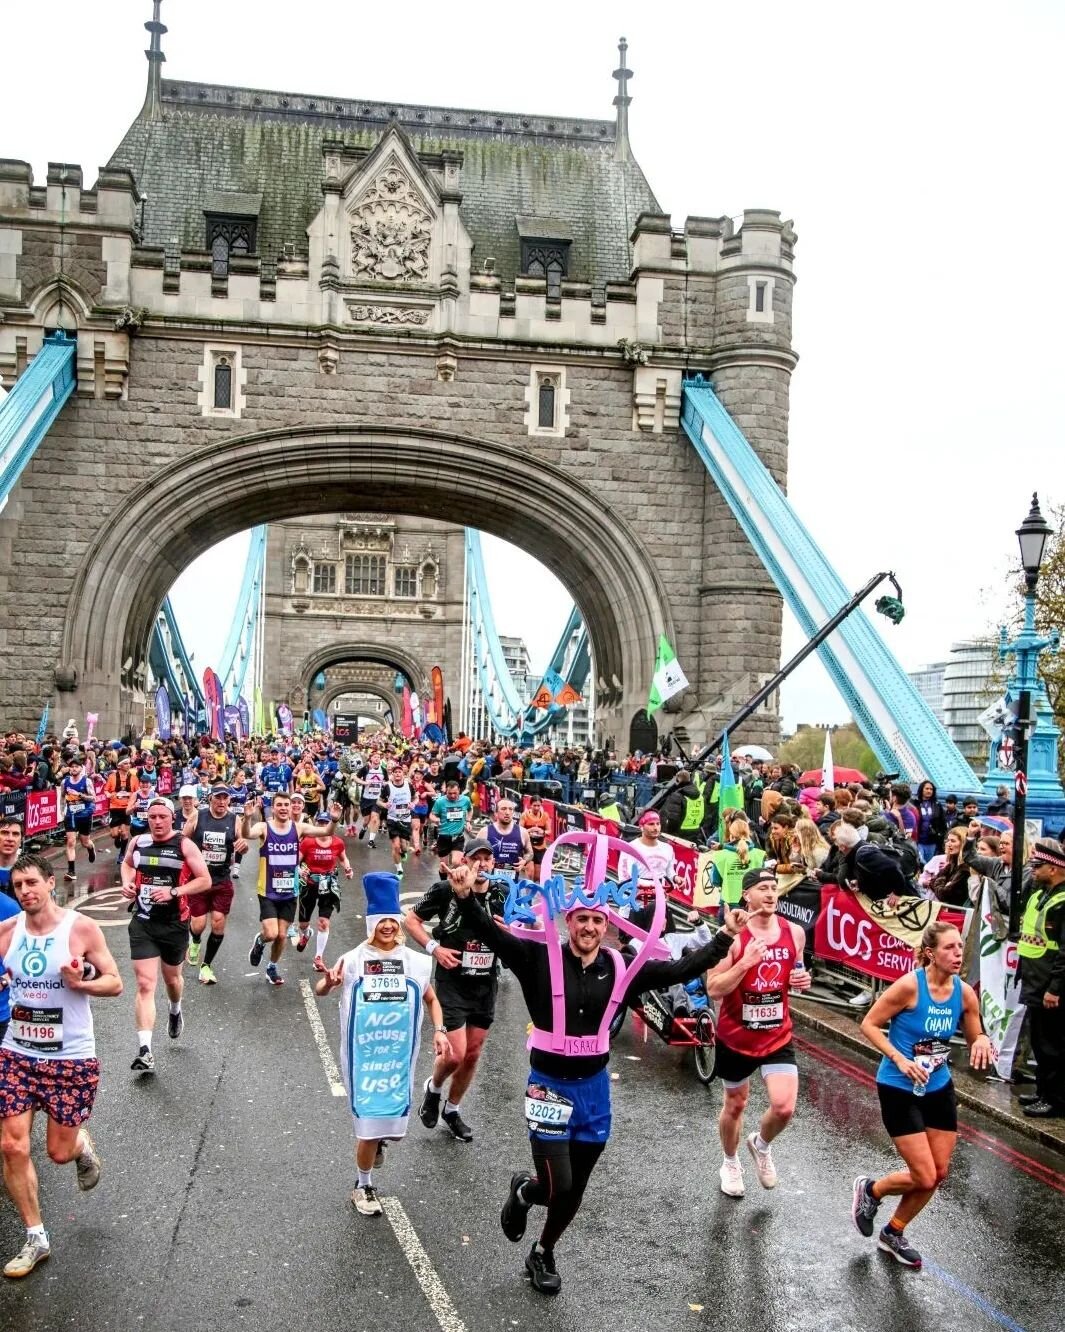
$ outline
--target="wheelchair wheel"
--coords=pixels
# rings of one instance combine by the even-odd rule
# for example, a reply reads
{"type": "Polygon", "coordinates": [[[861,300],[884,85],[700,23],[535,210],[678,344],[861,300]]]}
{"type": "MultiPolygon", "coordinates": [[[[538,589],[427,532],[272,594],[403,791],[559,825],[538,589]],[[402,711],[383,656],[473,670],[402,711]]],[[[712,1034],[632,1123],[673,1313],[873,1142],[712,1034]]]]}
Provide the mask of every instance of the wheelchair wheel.
{"type": "Polygon", "coordinates": [[[711,1013],[704,1010],[697,1015],[694,1031],[698,1043],[694,1048],[694,1055],[696,1075],[704,1085],[708,1085],[714,1078],[716,1063],[716,1027],[711,1013]]]}

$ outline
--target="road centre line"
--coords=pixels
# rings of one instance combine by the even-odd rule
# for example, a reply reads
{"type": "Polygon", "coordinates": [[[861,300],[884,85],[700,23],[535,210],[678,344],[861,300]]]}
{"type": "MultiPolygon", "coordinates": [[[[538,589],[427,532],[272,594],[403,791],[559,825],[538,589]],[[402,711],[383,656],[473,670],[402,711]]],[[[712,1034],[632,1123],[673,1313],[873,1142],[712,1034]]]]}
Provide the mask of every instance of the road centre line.
{"type": "Polygon", "coordinates": [[[329,1044],[327,1035],[315,1002],[315,998],[309,980],[300,979],[300,989],[316,1046],[328,1080],[333,1097],[342,1097],[346,1094],[337,1065],[333,1057],[329,1044]]]}
{"type": "Polygon", "coordinates": [[[394,1197],[381,1198],[382,1206],[399,1244],[412,1269],[442,1332],[466,1332],[466,1325],[457,1312],[440,1278],[419,1239],[400,1201],[394,1197]]]}

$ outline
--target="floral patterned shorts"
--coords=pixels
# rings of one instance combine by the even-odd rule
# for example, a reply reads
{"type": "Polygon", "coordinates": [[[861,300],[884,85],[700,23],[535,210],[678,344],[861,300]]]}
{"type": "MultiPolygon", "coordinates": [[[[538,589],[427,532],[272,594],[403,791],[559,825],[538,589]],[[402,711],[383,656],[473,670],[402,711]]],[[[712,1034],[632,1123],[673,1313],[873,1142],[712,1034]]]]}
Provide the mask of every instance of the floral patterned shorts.
{"type": "Polygon", "coordinates": [[[98,1059],[46,1059],[32,1058],[7,1049],[0,1049],[0,1119],[9,1118],[30,1111],[43,1109],[54,1122],[71,1127],[79,1125],[90,1117],[100,1078],[98,1059]]]}

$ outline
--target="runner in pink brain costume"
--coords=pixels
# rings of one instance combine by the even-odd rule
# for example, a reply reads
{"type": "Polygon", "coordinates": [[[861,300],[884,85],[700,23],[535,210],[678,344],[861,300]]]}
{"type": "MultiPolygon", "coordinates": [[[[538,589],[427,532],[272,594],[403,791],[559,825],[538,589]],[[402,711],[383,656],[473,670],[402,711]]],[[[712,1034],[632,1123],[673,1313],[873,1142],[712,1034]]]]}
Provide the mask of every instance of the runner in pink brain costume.
{"type": "Polygon", "coordinates": [[[515,1244],[524,1237],[529,1209],[537,1204],[546,1208],[545,1224],[524,1263],[534,1289],[554,1295],[562,1288],[554,1257],[555,1245],[578,1212],[590,1177],[610,1135],[609,1025],[619,1005],[634,1001],[641,992],[699,976],[725,957],[742,924],[733,914],[722,932],[707,945],[673,962],[661,937],[667,914],[663,884],[635,846],[602,834],[576,831],[564,834],[546,851],[540,884],[524,881],[513,886],[505,910],[506,929],[490,916],[472,893],[472,873],[461,865],[449,874],[463,919],[475,926],[519,981],[533,1025],[529,1040],[530,1070],[524,1103],[535,1172],[515,1172],[501,1214],[502,1231],[515,1244]],[[635,903],[640,877],[654,879],[654,909],[647,927],[635,926],[620,913],[635,903]],[[584,871],[571,887],[551,869],[560,846],[573,846],[585,852],[584,871]],[[636,862],[630,881],[620,885],[607,878],[608,857],[616,850],[636,862]],[[635,956],[625,956],[602,944],[610,922],[633,937],[635,956]]]}

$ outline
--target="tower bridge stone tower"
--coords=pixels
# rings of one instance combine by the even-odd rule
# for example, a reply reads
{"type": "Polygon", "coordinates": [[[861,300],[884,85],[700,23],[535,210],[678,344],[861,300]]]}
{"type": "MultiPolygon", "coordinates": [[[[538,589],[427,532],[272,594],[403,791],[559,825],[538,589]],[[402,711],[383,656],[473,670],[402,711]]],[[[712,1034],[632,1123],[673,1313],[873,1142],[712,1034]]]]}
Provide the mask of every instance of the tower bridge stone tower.
{"type": "MultiPolygon", "coordinates": [[[[4,724],[30,726],[49,697],[60,714],[97,711],[107,732],[127,725],[137,712],[150,631],[167,588],[194,557],[231,532],[327,511],[474,525],[520,545],[553,571],[572,593],[588,625],[596,671],[597,734],[623,743],[647,696],[659,633],[668,635],[693,687],[672,705],[697,739],[779,664],[780,600],[677,422],[683,373],[703,371],[780,482],[786,478],[794,232],[776,211],[674,222],[664,214],[629,145],[630,79],[623,50],[614,121],[515,114],[242,88],[162,78],[162,22],[153,19],[145,103],[90,189],[79,167],[54,162],[40,184],[22,160],[0,159],[0,376],[9,387],[55,325],[77,334],[77,392],[44,440],[0,516],[0,646],[5,664],[4,724]]],[[[778,719],[763,710],[743,738],[774,741],[778,719]]],[[[337,552],[347,540],[330,519],[337,552]]]]}
{"type": "Polygon", "coordinates": [[[369,688],[396,705],[395,679],[401,674],[422,697],[429,697],[431,667],[440,665],[448,689],[458,697],[464,598],[463,528],[438,522],[374,512],[348,512],[274,524],[268,528],[265,572],[264,697],[287,702],[298,718],[304,709],[326,708],[338,695],[369,688]]]}

